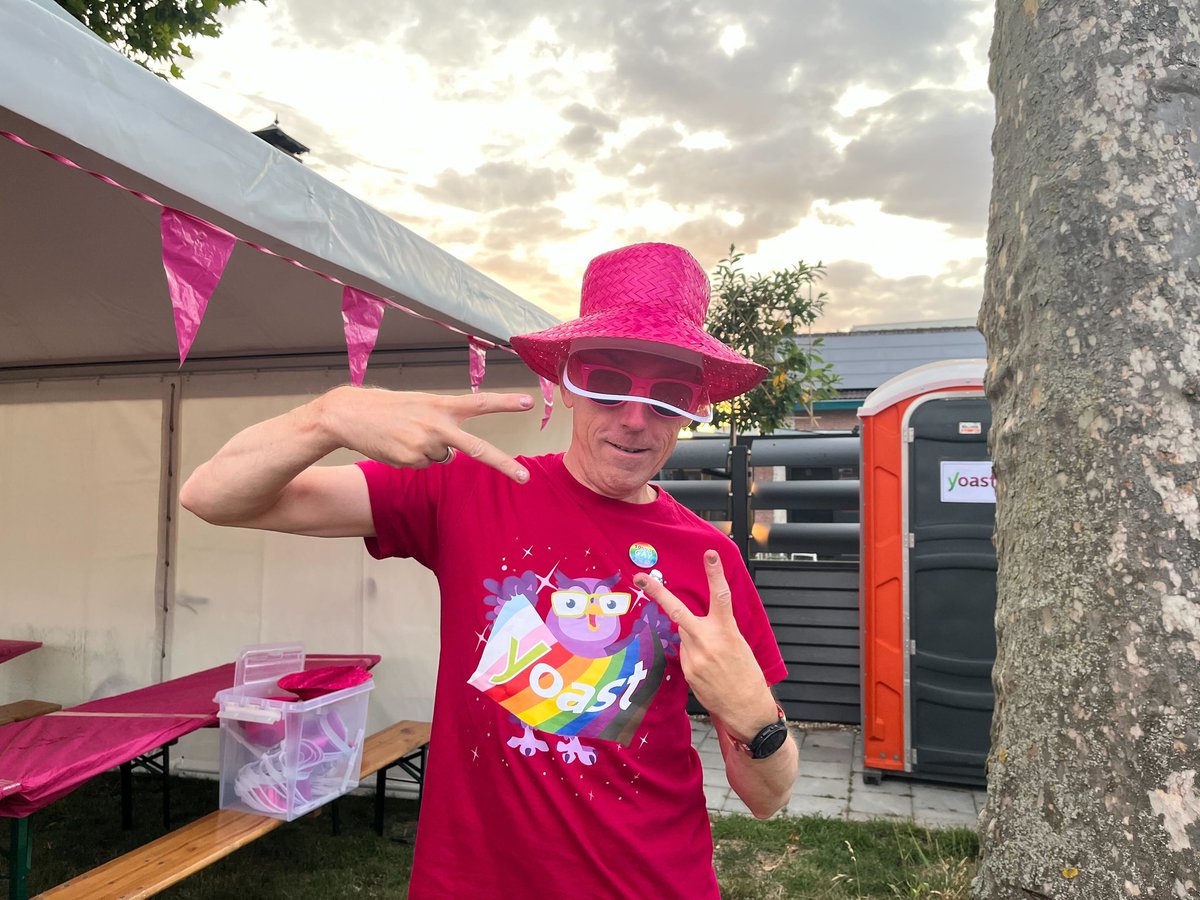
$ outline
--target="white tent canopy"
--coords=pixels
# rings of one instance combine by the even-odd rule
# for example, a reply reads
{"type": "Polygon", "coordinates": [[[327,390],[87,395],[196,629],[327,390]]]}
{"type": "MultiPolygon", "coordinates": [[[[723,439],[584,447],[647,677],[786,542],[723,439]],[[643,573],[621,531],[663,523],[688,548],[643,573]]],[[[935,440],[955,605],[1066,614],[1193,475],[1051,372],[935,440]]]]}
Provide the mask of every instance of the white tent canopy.
{"type": "MultiPolygon", "coordinates": [[[[212,527],[178,508],[178,487],[191,471],[241,428],[280,413],[349,378],[339,285],[244,244],[237,244],[182,370],[161,254],[158,206],[0,136],[0,638],[42,640],[44,647],[3,664],[0,704],[32,696],[71,705],[229,661],[246,645],[301,640],[311,651],[381,653],[371,705],[372,726],[430,714],[437,657],[438,593],[433,576],[412,561],[373,561],[357,540],[335,541],[212,527]]],[[[358,289],[402,304],[425,318],[387,308],[366,380],[382,387],[463,393],[469,389],[467,334],[495,342],[554,324],[556,320],[123,57],[45,0],[0,0],[0,129],[358,289]]],[[[564,446],[570,417],[560,412],[542,432],[540,404],[528,414],[480,417],[467,427],[513,454],[543,452],[564,446]]],[[[537,379],[507,351],[491,350],[483,389],[539,392],[537,379]]],[[[215,739],[207,731],[183,740],[172,762],[195,772],[215,769],[215,739]]],[[[354,454],[339,450],[327,462],[351,463],[354,454]]]]}
{"type": "MultiPolygon", "coordinates": [[[[137,190],[360,289],[392,300],[468,333],[494,341],[554,324],[555,319],[125,58],[46,1],[8,0],[0,6],[0,128],[137,190]]],[[[8,140],[0,140],[0,372],[64,364],[177,362],[175,337],[159,247],[158,207],[8,140]]],[[[189,358],[203,368],[251,358],[345,353],[338,286],[266,254],[239,244],[212,301],[189,358]]],[[[440,326],[389,308],[376,347],[384,353],[465,347],[465,337],[440,326]]]]}

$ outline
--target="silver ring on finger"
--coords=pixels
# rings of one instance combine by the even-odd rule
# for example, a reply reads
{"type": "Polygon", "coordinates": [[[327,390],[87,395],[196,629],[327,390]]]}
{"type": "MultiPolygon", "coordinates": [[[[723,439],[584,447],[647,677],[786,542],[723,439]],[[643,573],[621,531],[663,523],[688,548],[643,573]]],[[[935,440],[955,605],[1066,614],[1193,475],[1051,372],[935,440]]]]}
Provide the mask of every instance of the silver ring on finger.
{"type": "Polygon", "coordinates": [[[438,459],[430,459],[435,464],[446,464],[452,461],[456,454],[455,448],[451,446],[446,446],[446,454],[444,458],[438,459]]]}

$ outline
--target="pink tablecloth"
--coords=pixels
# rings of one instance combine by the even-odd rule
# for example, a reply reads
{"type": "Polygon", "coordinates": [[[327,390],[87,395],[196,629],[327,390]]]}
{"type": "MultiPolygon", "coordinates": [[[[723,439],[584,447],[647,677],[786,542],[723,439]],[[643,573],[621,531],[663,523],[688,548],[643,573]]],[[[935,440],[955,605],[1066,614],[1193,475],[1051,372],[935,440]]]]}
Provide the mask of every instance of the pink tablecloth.
{"type": "MultiPolygon", "coordinates": [[[[229,663],[183,677],[28,720],[0,726],[0,817],[22,818],[51,803],[94,776],[137,757],[197,729],[218,724],[215,692],[233,685],[234,664],[229,663]]],[[[378,654],[307,655],[305,668],[342,664],[361,664],[370,669],[380,661],[378,654]]]]}
{"type": "Polygon", "coordinates": [[[0,639],[0,663],[1,663],[42,646],[42,642],[38,641],[10,640],[6,640],[0,639]]]}

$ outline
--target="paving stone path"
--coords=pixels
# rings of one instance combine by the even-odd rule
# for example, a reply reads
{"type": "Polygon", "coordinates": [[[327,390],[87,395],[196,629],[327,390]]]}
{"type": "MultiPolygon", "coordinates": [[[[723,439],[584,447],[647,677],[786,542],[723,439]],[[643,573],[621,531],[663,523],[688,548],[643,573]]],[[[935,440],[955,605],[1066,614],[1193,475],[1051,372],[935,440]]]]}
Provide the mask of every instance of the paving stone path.
{"type": "MultiPolygon", "coordinates": [[[[885,777],[879,785],[867,785],[862,780],[862,758],[861,735],[857,730],[809,729],[792,726],[792,732],[800,749],[801,766],[786,813],[794,815],[815,815],[853,820],[883,819],[908,820],[924,826],[936,828],[961,827],[974,828],[987,793],[981,788],[959,787],[926,783],[904,778],[885,777]]],[[[700,754],[704,767],[704,786],[710,812],[726,814],[750,814],[748,809],[728,786],[715,731],[707,719],[695,718],[692,723],[693,745],[700,754]]]]}

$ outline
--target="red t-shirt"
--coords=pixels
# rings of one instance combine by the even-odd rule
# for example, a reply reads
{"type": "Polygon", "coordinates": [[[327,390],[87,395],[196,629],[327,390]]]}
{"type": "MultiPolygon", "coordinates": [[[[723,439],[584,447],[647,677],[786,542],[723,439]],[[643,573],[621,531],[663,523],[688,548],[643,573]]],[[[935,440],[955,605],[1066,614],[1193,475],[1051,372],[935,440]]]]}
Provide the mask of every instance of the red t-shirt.
{"type": "Polygon", "coordinates": [[[699,615],[708,611],[709,595],[702,555],[709,548],[720,552],[733,597],[735,617],[771,685],[787,673],[760,599],[733,543],[660,490],[655,503],[631,504],[598,495],[571,477],[559,455],[521,459],[531,476],[524,486],[461,454],[451,463],[417,471],[364,461],[376,534],[365,542],[372,557],[413,557],[436,573],[441,591],[441,648],[431,741],[410,891],[411,898],[687,898],[719,897],[699,757],[692,747],[676,630],[657,605],[632,584],[636,572],[658,570],[667,587],[699,615]],[[560,591],[557,613],[550,596],[560,591]]]}

